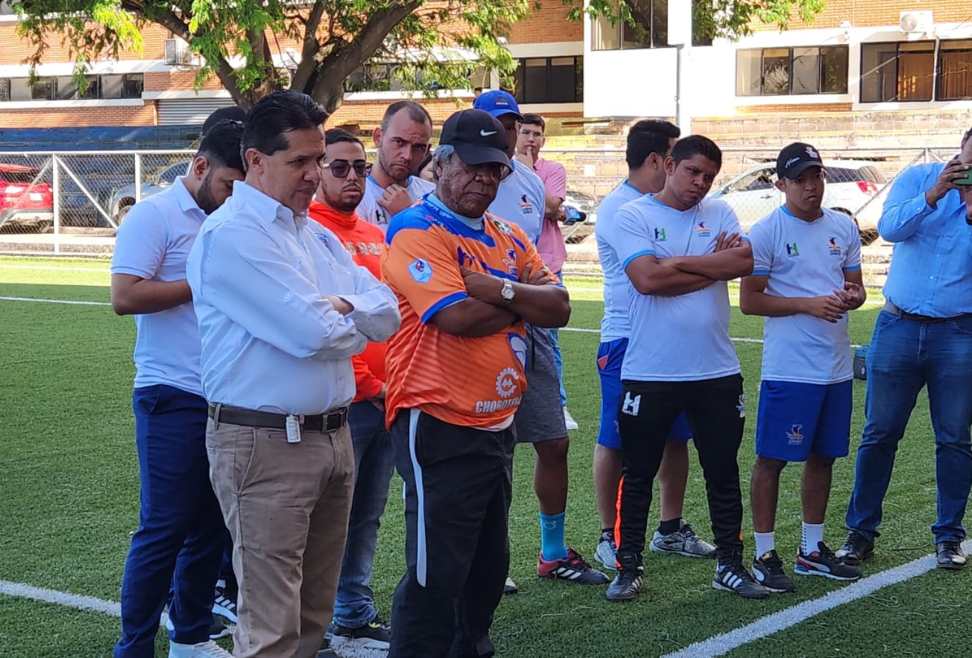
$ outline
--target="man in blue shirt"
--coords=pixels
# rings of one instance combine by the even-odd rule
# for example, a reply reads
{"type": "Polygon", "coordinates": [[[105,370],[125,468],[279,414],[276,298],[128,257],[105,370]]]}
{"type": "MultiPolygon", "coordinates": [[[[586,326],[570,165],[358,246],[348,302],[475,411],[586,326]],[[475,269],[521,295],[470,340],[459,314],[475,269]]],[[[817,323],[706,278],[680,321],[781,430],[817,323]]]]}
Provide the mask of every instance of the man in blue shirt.
{"type": "Polygon", "coordinates": [[[186,176],[178,179],[166,190],[133,206],[119,230],[111,267],[111,300],[117,314],[135,316],[136,333],[133,405],[141,486],[139,523],[126,562],[121,595],[122,635],[115,648],[115,657],[152,657],[161,613],[171,588],[170,619],[170,656],[220,655],[221,649],[209,640],[212,604],[226,531],[209,478],[209,463],[205,447],[206,403],[200,378],[200,350],[199,335],[186,272],[186,259],[206,216],[220,207],[229,195],[234,181],[243,177],[240,147],[243,128],[240,122],[224,122],[207,132],[186,176]]]}
{"type": "Polygon", "coordinates": [[[927,385],[931,416],[936,438],[937,520],[932,527],[940,569],[961,569],[967,561],[961,543],[966,535],[963,519],[972,483],[972,446],[969,441],[972,418],[972,185],[960,184],[972,168],[972,129],[963,136],[960,154],[947,164],[922,164],[907,169],[894,182],[877,229],[883,238],[895,244],[892,263],[884,291],[887,302],[876,322],[868,355],[866,422],[857,456],[855,485],[846,516],[848,539],[836,554],[849,564],[857,564],[871,556],[882,518],[882,505],[889,484],[898,442],[902,437],[919,392],[927,385]]]}

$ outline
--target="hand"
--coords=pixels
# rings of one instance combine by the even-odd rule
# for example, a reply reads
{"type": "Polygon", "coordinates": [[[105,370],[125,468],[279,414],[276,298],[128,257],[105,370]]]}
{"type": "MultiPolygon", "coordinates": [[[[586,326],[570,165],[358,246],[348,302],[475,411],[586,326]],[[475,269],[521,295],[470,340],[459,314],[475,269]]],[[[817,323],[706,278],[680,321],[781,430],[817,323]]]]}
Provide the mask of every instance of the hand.
{"type": "Polygon", "coordinates": [[[843,290],[837,291],[837,295],[841,298],[845,305],[847,310],[857,309],[863,304],[866,299],[866,292],[862,285],[849,281],[844,281],[843,290]]]}
{"type": "Polygon", "coordinates": [[[536,159],[536,155],[530,148],[526,148],[523,152],[517,152],[513,158],[532,169],[533,171],[536,159]]]}
{"type": "Polygon", "coordinates": [[[382,195],[376,202],[387,211],[390,216],[394,215],[403,210],[411,206],[413,202],[406,188],[396,184],[392,184],[387,187],[382,195]]]}
{"type": "Polygon", "coordinates": [[[843,315],[847,310],[843,300],[836,293],[832,295],[805,298],[803,304],[803,312],[819,318],[835,324],[843,315]]]}
{"type": "Polygon", "coordinates": [[[533,272],[531,267],[528,263],[520,274],[519,282],[531,285],[543,285],[551,283],[551,275],[548,269],[544,266],[533,272]]]}
{"type": "Polygon", "coordinates": [[[957,187],[953,181],[964,177],[972,165],[964,164],[957,158],[949,161],[932,187],[925,194],[926,200],[930,206],[935,207],[938,201],[946,195],[948,191],[957,187]]]}
{"type": "Polygon", "coordinates": [[[336,312],[340,313],[342,315],[346,316],[353,312],[354,308],[349,302],[337,296],[326,296],[324,299],[330,303],[336,312]]]}
{"type": "Polygon", "coordinates": [[[742,239],[740,235],[735,233],[727,234],[723,232],[718,235],[715,247],[714,252],[718,252],[738,247],[742,244],[742,239]]]}
{"type": "Polygon", "coordinates": [[[460,266],[460,272],[463,277],[466,290],[470,297],[490,304],[497,305],[503,304],[501,294],[502,284],[499,278],[486,274],[474,271],[469,269],[464,266],[460,266]]]}

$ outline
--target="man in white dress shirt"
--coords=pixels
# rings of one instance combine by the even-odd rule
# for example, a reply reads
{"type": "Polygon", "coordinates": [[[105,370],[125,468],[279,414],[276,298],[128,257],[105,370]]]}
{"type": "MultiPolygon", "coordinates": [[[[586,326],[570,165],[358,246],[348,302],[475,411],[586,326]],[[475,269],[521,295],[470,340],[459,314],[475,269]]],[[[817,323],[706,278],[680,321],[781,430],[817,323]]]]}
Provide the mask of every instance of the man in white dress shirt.
{"type": "Polygon", "coordinates": [[[248,114],[242,147],[247,178],[234,186],[232,199],[207,220],[189,257],[188,276],[200,328],[203,389],[210,406],[207,442],[213,487],[233,538],[233,565],[239,581],[238,624],[234,639],[236,657],[304,657],[317,656],[333,606],[353,489],[354,456],[346,421],[347,408],[356,391],[350,357],[362,351],[368,340],[385,341],[399,326],[398,304],[392,292],[364,269],[355,266],[337,236],[307,219],[306,211],[319,184],[325,147],[322,125],[327,113],[307,95],[290,91],[273,93],[256,104],[248,114]]]}

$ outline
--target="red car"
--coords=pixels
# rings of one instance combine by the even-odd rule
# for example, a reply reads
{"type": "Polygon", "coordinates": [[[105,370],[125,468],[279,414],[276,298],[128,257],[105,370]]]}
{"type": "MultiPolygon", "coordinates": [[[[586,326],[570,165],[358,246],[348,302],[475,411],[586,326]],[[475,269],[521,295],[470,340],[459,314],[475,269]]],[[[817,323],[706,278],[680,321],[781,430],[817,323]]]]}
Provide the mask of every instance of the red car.
{"type": "Polygon", "coordinates": [[[37,168],[27,165],[0,163],[0,225],[11,223],[24,224],[39,224],[48,223],[53,220],[53,192],[49,183],[41,181],[34,182],[40,173],[37,168]]]}

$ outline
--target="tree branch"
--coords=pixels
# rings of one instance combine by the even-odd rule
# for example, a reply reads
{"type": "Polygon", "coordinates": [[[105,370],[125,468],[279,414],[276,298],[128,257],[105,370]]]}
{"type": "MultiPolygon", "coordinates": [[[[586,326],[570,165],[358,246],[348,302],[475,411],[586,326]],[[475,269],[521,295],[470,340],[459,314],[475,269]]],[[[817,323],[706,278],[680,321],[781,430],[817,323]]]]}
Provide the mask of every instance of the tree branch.
{"type": "Polygon", "coordinates": [[[316,57],[320,47],[317,37],[317,31],[324,13],[324,0],[317,0],[306,20],[301,55],[301,59],[291,85],[295,89],[304,89],[317,67],[316,57]]]}

